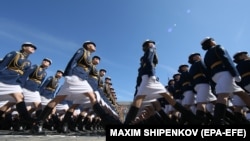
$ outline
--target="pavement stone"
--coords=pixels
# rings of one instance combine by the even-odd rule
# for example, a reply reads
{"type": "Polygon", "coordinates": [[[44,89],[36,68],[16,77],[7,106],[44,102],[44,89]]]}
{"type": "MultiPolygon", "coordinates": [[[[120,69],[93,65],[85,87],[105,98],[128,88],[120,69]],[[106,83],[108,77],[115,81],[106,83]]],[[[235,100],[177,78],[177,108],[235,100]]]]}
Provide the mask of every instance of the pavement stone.
{"type": "Polygon", "coordinates": [[[51,132],[46,132],[43,134],[35,135],[25,131],[20,132],[16,131],[12,131],[0,130],[0,140],[3,141],[104,141],[106,140],[105,133],[103,132],[73,132],[65,134],[61,133],[51,132]]]}

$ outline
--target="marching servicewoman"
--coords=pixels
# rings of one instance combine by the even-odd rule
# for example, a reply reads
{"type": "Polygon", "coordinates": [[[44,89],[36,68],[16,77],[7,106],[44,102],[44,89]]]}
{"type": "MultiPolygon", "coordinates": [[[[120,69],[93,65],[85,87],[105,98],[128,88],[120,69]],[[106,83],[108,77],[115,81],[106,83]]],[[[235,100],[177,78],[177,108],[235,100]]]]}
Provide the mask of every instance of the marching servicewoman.
{"type": "Polygon", "coordinates": [[[33,43],[29,42],[24,42],[21,46],[21,47],[20,51],[13,51],[7,54],[3,59],[0,64],[0,99],[1,101],[8,100],[8,102],[0,108],[0,116],[5,113],[5,111],[11,106],[9,105],[5,106],[10,102],[15,103],[16,109],[19,114],[21,121],[24,121],[24,123],[32,124],[33,120],[28,112],[26,108],[26,105],[24,101],[23,91],[21,86],[19,82],[17,81],[31,66],[31,61],[28,59],[29,55],[33,54],[36,50],[37,48],[33,43]]]}

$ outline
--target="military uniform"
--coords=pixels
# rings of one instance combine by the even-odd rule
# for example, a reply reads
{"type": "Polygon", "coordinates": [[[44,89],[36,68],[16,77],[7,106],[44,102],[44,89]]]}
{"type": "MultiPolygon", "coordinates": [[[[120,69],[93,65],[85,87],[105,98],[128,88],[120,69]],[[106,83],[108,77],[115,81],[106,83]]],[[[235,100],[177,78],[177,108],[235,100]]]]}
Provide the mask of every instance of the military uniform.
{"type": "Polygon", "coordinates": [[[91,69],[89,76],[90,75],[89,81],[92,86],[95,90],[96,98],[97,96],[97,101],[102,104],[102,106],[106,105],[106,102],[104,102],[103,97],[105,97],[105,95],[103,91],[104,91],[104,77],[107,71],[104,69],[100,69],[98,73],[98,69],[97,71],[96,66],[92,66],[94,67],[91,69]]]}
{"type": "MultiPolygon", "coordinates": [[[[28,58],[30,54],[34,53],[37,48],[35,45],[30,42],[26,42],[21,45],[21,50],[19,51],[13,51],[7,54],[2,60],[0,64],[0,100],[3,101],[7,100],[7,101],[16,103],[16,110],[17,110],[19,114],[21,119],[29,123],[33,121],[32,120],[26,108],[26,105],[23,100],[22,89],[19,82],[17,81],[31,66],[31,62],[28,58]],[[15,95],[15,100],[13,95],[13,97],[12,98],[11,94],[15,95]]],[[[3,116],[2,115],[5,111],[0,110],[0,116],[3,116]]]]}
{"type": "Polygon", "coordinates": [[[173,75],[174,84],[173,87],[171,87],[169,88],[171,93],[172,93],[173,96],[175,100],[181,103],[183,98],[184,98],[183,94],[181,90],[180,79],[181,74],[179,73],[177,73],[173,75]]]}
{"type": "MultiPolygon", "coordinates": [[[[152,100],[156,100],[161,97],[160,93],[168,92],[167,91],[164,86],[160,82],[156,80],[157,78],[155,75],[155,67],[158,63],[158,60],[156,52],[156,48],[153,47],[149,49],[145,49],[145,53],[143,57],[142,58],[142,64],[143,68],[141,69],[140,70],[140,75],[142,79],[138,90],[136,96],[148,94],[145,98],[144,101],[152,100]],[[152,86],[150,85],[151,83],[152,85],[152,86]],[[146,86],[149,85],[148,87],[146,86]],[[151,58],[148,58],[149,57],[151,58]]],[[[142,46],[144,46],[148,43],[144,43],[144,45],[142,46]]],[[[151,42],[155,43],[152,41],[147,41],[153,43],[151,42]]]]}
{"type": "Polygon", "coordinates": [[[211,78],[215,83],[215,89],[217,97],[217,102],[215,106],[214,113],[214,124],[225,124],[225,114],[227,107],[227,99],[231,93],[238,93],[240,94],[242,99],[249,104],[250,104],[249,99],[244,92],[244,90],[234,82],[236,81],[240,82],[241,78],[230,56],[226,50],[220,45],[216,44],[216,43],[213,38],[209,37],[204,38],[201,43],[202,48],[207,51],[206,52],[204,58],[204,62],[211,77],[211,78]]]}
{"type": "Polygon", "coordinates": [[[135,97],[138,91],[138,89],[140,85],[142,80],[141,76],[140,72],[141,74],[141,70],[143,66],[142,63],[143,65],[143,55],[140,59],[140,65],[138,69],[138,75],[137,75],[135,88],[134,97],[135,97]]]}
{"type": "MultiPolygon", "coordinates": [[[[100,60],[101,60],[99,56],[93,56],[92,59],[92,65],[89,72],[89,76],[87,80],[90,85],[94,91],[97,98],[97,102],[101,104],[102,105],[104,109],[109,110],[114,110],[109,106],[111,106],[110,102],[107,102],[103,100],[104,95],[103,91],[98,87],[100,86],[99,84],[100,78],[98,69],[96,68],[99,63],[100,60]],[[97,61],[98,59],[99,61],[97,61]]],[[[78,98],[78,99],[73,100],[73,104],[78,104],[85,109],[91,109],[91,103],[88,99],[88,101],[81,100],[83,99],[78,98]]],[[[92,121],[94,122],[89,123],[87,127],[86,127],[87,129],[91,128],[94,124],[95,120],[92,121]]],[[[91,117],[91,119],[96,119],[97,115],[94,115],[96,114],[92,112],[91,117]]],[[[109,113],[110,112],[106,111],[107,113],[106,118],[108,118],[108,115],[109,113]]],[[[109,115],[109,116],[113,116],[114,115],[109,115]]],[[[117,114],[116,115],[117,117],[117,114]]]]}
{"type": "MultiPolygon", "coordinates": [[[[41,112],[41,111],[56,95],[57,90],[58,92],[59,86],[59,81],[61,78],[63,74],[63,70],[57,70],[55,75],[54,76],[50,76],[46,78],[40,87],[39,92],[40,90],[42,109],[37,111],[35,116],[39,116],[41,112]]],[[[69,108],[67,104],[62,104],[62,102],[58,104],[57,104],[56,108],[52,111],[51,116],[46,120],[45,125],[44,127],[50,130],[53,130],[58,127],[59,121],[60,121],[59,119],[60,115],[64,114],[68,108],[69,108]]]]}
{"type": "MultiPolygon", "coordinates": [[[[209,76],[206,68],[205,65],[201,59],[200,54],[198,53],[194,53],[189,56],[188,61],[191,65],[189,71],[189,75],[191,79],[191,82],[194,87],[194,91],[196,92],[196,96],[197,108],[196,115],[200,117],[201,118],[205,119],[207,118],[206,114],[208,114],[207,111],[211,113],[212,115],[213,111],[213,106],[209,106],[209,107],[206,106],[211,104],[210,102],[216,101],[217,99],[215,95],[213,94],[212,89],[210,85],[210,76],[209,76]],[[193,58],[197,56],[199,56],[199,57],[195,59],[193,58]]],[[[204,124],[209,124],[207,123],[206,123],[204,124]]]]}
{"type": "MultiPolygon", "coordinates": [[[[249,53],[245,51],[241,51],[236,53],[235,53],[233,57],[235,59],[233,60],[236,64],[236,67],[241,77],[241,81],[236,83],[243,88],[248,94],[249,96],[250,88],[250,60],[248,54],[249,53]]],[[[243,102],[243,98],[242,100],[238,95],[234,95],[232,99],[232,101],[235,105],[235,103],[242,108],[240,109],[244,111],[245,111],[246,108],[248,111],[250,110],[247,108],[246,107],[246,103],[243,102]]],[[[242,113],[238,112],[234,114],[239,117],[236,118],[241,119],[241,121],[239,121],[244,123],[242,124],[244,124],[248,123],[249,125],[249,120],[247,120],[245,115],[242,115],[245,113],[242,113]]]]}
{"type": "Polygon", "coordinates": [[[99,88],[103,91],[104,87],[104,80],[103,79],[105,78],[103,78],[107,71],[104,69],[100,69],[99,71],[99,75],[98,84],[99,88]]]}
{"type": "MultiPolygon", "coordinates": [[[[65,80],[56,97],[45,107],[38,120],[40,121],[44,121],[52,110],[56,105],[56,103],[60,102],[61,101],[67,97],[72,97],[75,99],[81,99],[84,101],[89,101],[92,103],[92,107],[97,115],[101,117],[103,121],[109,122],[110,119],[107,119],[105,111],[102,109],[101,105],[97,102],[96,97],[94,93],[94,91],[90,84],[88,82],[89,72],[92,66],[92,61],[90,56],[91,54],[92,53],[96,51],[96,45],[95,43],[90,41],[86,41],[85,43],[84,41],[82,48],[79,48],[68,63],[66,67],[64,72],[64,76],[65,80]]],[[[35,130],[39,132],[40,132],[41,126],[36,126],[40,130],[35,130]]]]}
{"type": "Polygon", "coordinates": [[[110,95],[110,88],[112,84],[111,81],[111,77],[105,77],[105,79],[103,91],[108,99],[109,99],[110,95]]]}
{"type": "MultiPolygon", "coordinates": [[[[25,71],[29,69],[31,66],[31,61],[27,59],[29,55],[22,52],[13,51],[9,53],[3,58],[1,65],[0,63],[0,77],[1,85],[7,84],[5,86],[1,86],[1,87],[3,90],[0,91],[0,95],[7,95],[13,93],[14,93],[17,91],[22,92],[22,91],[19,85],[20,83],[16,80],[20,79],[18,78],[23,75],[25,71]],[[2,88],[6,87],[6,91],[2,88]]],[[[25,45],[29,43],[25,43],[21,46],[23,47],[25,45]]],[[[30,45],[35,47],[36,48],[31,42],[30,45]]]]}
{"type": "MultiPolygon", "coordinates": [[[[37,126],[34,126],[34,132],[42,132],[42,128],[43,120],[44,122],[57,104],[49,105],[51,104],[49,103],[54,103],[55,100],[57,102],[55,103],[59,103],[65,99],[68,98],[72,97],[77,99],[77,97],[81,97],[85,94],[83,93],[93,92],[93,90],[87,81],[88,75],[89,70],[91,66],[91,62],[90,55],[91,54],[90,50],[95,51],[95,43],[88,41],[83,44],[82,48],[79,48],[72,57],[70,61],[68,63],[64,71],[63,75],[65,79],[63,85],[62,85],[57,93],[56,97],[47,104],[38,118],[38,121],[37,126]]],[[[86,95],[85,99],[87,100],[88,98],[86,95]]]]}
{"type": "MultiPolygon", "coordinates": [[[[88,79],[88,75],[91,65],[92,65],[90,57],[91,52],[87,50],[83,47],[83,48],[78,49],[74,55],[68,63],[65,69],[64,74],[65,79],[64,83],[58,92],[57,96],[62,95],[69,95],[67,96],[75,95],[76,97],[79,96],[81,97],[83,93],[91,91],[93,91],[92,87],[88,84],[87,79],[88,79]]],[[[96,45],[92,42],[87,42],[87,44],[93,44],[94,46],[96,45]]],[[[88,100],[88,97],[86,97],[85,100],[88,100]]]]}
{"type": "Polygon", "coordinates": [[[40,90],[40,93],[43,107],[44,106],[46,106],[50,100],[51,101],[56,95],[56,93],[59,87],[60,81],[59,81],[61,78],[63,74],[63,71],[61,70],[57,70],[56,74],[54,76],[50,76],[46,78],[41,86],[39,90],[40,90]],[[57,74],[60,73],[61,73],[61,75],[57,74]]]}
{"type": "Polygon", "coordinates": [[[184,108],[181,104],[176,102],[172,97],[163,84],[157,80],[157,78],[155,74],[156,65],[158,64],[158,57],[156,51],[155,42],[151,40],[146,40],[142,45],[142,49],[144,53],[143,57],[142,58],[142,69],[141,69],[139,74],[141,75],[142,80],[139,87],[136,95],[128,113],[125,120],[124,124],[129,124],[134,120],[137,115],[138,112],[142,105],[141,101],[155,101],[159,98],[160,98],[164,97],[172,106],[181,112],[186,115],[191,119],[191,118],[195,119],[193,113],[184,108]]]}
{"type": "Polygon", "coordinates": [[[242,79],[241,80],[238,84],[249,93],[250,91],[250,60],[248,56],[247,57],[248,53],[249,52],[243,51],[235,53],[234,58],[234,62],[236,63],[236,67],[242,79]],[[240,58],[241,55],[247,55],[243,58],[240,58]]]}
{"type": "MultiPolygon", "coordinates": [[[[168,82],[167,86],[164,87],[169,91],[169,93],[172,95],[172,97],[175,91],[174,87],[175,83],[174,79],[170,79],[168,82]]],[[[174,110],[175,109],[171,106],[173,105],[171,105],[165,100],[166,103],[164,108],[165,112],[165,113],[170,114],[172,114],[174,110]]],[[[173,98],[177,101],[179,100],[175,99],[175,97],[173,97],[173,98]]],[[[180,100],[179,102],[181,102],[180,100]]]]}
{"type": "Polygon", "coordinates": [[[180,74],[180,78],[179,82],[178,82],[181,87],[181,91],[183,95],[184,98],[182,100],[182,104],[189,109],[190,109],[191,106],[194,106],[195,102],[195,94],[193,90],[193,85],[191,84],[191,80],[189,74],[188,69],[189,66],[185,64],[184,65],[180,65],[178,71],[181,75],[180,74]],[[184,68],[188,68],[185,70],[182,68],[184,68]]]}
{"type": "Polygon", "coordinates": [[[24,73],[25,74],[21,76],[18,81],[20,82],[23,90],[24,100],[27,106],[31,106],[33,108],[38,109],[38,105],[42,104],[41,103],[40,89],[41,85],[47,76],[47,74],[46,70],[49,66],[53,62],[49,59],[44,57],[43,61],[45,61],[49,62],[49,65],[47,66],[45,66],[44,62],[40,65],[34,65],[24,73]]]}

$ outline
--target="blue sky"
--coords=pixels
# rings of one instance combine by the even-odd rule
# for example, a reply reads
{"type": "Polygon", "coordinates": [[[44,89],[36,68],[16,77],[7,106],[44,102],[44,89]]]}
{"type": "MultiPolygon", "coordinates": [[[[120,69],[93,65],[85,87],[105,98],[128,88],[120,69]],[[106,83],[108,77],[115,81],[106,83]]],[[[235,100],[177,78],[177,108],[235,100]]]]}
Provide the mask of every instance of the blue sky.
{"type": "Polygon", "coordinates": [[[11,51],[20,49],[20,45],[25,41],[29,41],[35,44],[38,48],[36,52],[29,57],[33,64],[40,64],[42,59],[47,57],[53,59],[53,64],[47,69],[48,75],[54,75],[57,69],[64,69],[67,63],[77,49],[81,47],[83,42],[87,40],[95,41],[98,50],[92,55],[97,55],[101,57],[101,61],[98,67],[99,69],[104,68],[108,71],[106,76],[110,76],[119,101],[131,101],[134,95],[137,72],[139,65],[139,59],[143,54],[141,45],[147,39],[153,39],[156,43],[159,59],[159,63],[157,67],[156,73],[162,83],[166,85],[170,77],[177,72],[179,65],[183,64],[187,64],[187,59],[190,54],[194,52],[199,52],[203,56],[205,52],[201,49],[200,42],[203,38],[209,36],[214,37],[217,43],[223,45],[228,51],[231,56],[238,51],[249,51],[250,23],[249,9],[250,1],[244,0],[158,0],[70,0],[0,0],[0,58],[11,51]]]}

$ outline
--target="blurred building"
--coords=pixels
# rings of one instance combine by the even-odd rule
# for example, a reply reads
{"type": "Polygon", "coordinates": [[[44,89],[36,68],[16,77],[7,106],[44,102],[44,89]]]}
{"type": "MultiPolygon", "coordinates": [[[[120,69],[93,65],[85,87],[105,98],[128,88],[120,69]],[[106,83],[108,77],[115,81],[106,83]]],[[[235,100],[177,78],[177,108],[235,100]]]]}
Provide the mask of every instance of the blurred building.
{"type": "Polygon", "coordinates": [[[117,102],[119,106],[118,105],[118,110],[121,121],[124,122],[126,116],[132,102],[122,101],[118,102],[117,102]]]}

